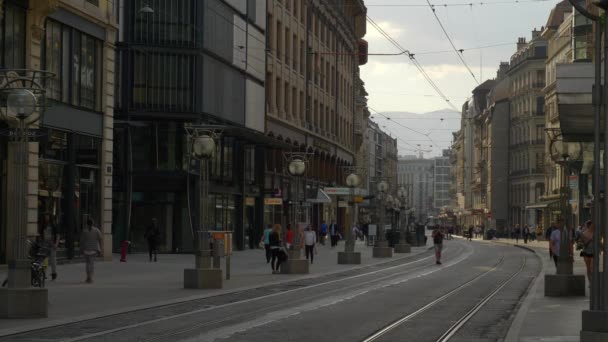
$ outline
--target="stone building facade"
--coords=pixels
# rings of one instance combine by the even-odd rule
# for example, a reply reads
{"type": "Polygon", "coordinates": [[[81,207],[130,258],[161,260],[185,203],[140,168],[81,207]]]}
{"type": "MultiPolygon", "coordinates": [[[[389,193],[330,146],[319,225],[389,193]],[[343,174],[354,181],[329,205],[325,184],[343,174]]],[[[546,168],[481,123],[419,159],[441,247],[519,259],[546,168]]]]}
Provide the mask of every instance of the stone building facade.
{"type": "MultiPolygon", "coordinates": [[[[286,202],[293,202],[293,193],[307,194],[302,200],[310,204],[300,218],[319,226],[322,221],[336,220],[341,225],[345,223],[347,208],[339,207],[342,197],[338,196],[323,201],[316,195],[326,187],[343,187],[350,168],[355,166],[355,156],[364,139],[365,118],[370,115],[364,110],[359,73],[359,66],[366,63],[366,44],[362,39],[366,32],[366,8],[362,0],[331,1],[315,0],[269,0],[267,8],[266,121],[265,134],[289,146],[267,151],[266,156],[266,179],[265,188],[278,189],[286,202]],[[295,185],[285,173],[285,152],[306,152],[308,160],[308,169],[300,190],[296,192],[295,185]]],[[[290,206],[265,208],[265,221],[285,222],[285,218],[294,216],[290,206]]]]}
{"type": "MultiPolygon", "coordinates": [[[[113,2],[88,0],[0,0],[1,50],[0,70],[19,69],[50,71],[54,76],[45,82],[47,106],[40,121],[29,127],[41,130],[38,141],[29,143],[27,186],[27,237],[37,236],[39,223],[43,214],[48,214],[58,227],[60,240],[59,256],[71,258],[77,254],[76,240],[87,219],[91,218],[104,234],[105,258],[111,258],[112,238],[112,215],[113,127],[115,76],[115,40],[117,29],[117,10],[113,2]]],[[[11,258],[15,235],[16,207],[15,194],[11,186],[15,179],[14,169],[15,145],[3,139],[0,143],[0,158],[6,170],[0,178],[0,264],[11,258]]],[[[3,119],[0,126],[9,129],[15,123],[3,119]]],[[[18,71],[19,76],[32,72],[18,71]]]]}
{"type": "Polygon", "coordinates": [[[533,29],[531,41],[527,42],[525,38],[519,38],[517,46],[517,52],[511,56],[508,74],[510,82],[510,149],[510,180],[509,197],[510,205],[509,224],[514,225],[518,224],[523,225],[537,226],[539,219],[535,210],[526,209],[537,202],[544,193],[545,128],[544,105],[544,97],[541,90],[545,87],[545,63],[547,55],[547,41],[541,35],[541,31],[533,29]]]}

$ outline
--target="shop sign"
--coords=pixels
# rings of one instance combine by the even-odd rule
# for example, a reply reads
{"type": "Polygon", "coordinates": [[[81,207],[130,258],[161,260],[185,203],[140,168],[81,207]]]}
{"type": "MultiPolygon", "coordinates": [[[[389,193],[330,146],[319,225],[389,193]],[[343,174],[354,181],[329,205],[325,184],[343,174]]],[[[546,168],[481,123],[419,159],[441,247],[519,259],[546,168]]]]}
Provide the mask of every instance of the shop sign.
{"type": "Polygon", "coordinates": [[[364,200],[362,196],[357,196],[355,197],[354,198],[354,202],[357,203],[362,203],[364,200]]]}
{"type": "Polygon", "coordinates": [[[23,131],[23,135],[19,129],[6,129],[0,130],[0,136],[5,136],[11,139],[15,139],[26,136],[30,141],[38,141],[38,137],[39,138],[48,134],[44,131],[39,130],[41,129],[32,129],[28,128],[23,131]]]}
{"type": "Polygon", "coordinates": [[[275,206],[279,206],[283,204],[283,199],[281,198],[265,198],[264,200],[264,204],[266,205],[275,206]]]}
{"type": "Polygon", "coordinates": [[[248,206],[255,206],[255,198],[253,197],[246,197],[245,200],[245,205],[248,206]]]}
{"type": "Polygon", "coordinates": [[[351,189],[346,187],[326,187],[322,190],[328,195],[350,195],[351,193],[351,189]]]}

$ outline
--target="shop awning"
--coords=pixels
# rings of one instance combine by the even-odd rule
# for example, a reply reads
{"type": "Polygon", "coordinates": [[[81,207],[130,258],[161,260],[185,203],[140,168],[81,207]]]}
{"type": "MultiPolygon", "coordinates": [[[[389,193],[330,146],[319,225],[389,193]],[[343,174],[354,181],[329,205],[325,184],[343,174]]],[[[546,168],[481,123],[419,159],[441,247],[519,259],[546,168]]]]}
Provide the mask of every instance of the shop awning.
{"type": "Polygon", "coordinates": [[[559,205],[559,200],[551,200],[549,201],[540,201],[534,204],[529,205],[525,207],[526,210],[539,209],[543,209],[549,207],[556,206],[554,205],[559,205]]]}
{"type": "Polygon", "coordinates": [[[321,189],[318,189],[317,194],[316,192],[316,197],[307,199],[307,202],[312,203],[331,203],[332,201],[330,197],[321,189]]]}

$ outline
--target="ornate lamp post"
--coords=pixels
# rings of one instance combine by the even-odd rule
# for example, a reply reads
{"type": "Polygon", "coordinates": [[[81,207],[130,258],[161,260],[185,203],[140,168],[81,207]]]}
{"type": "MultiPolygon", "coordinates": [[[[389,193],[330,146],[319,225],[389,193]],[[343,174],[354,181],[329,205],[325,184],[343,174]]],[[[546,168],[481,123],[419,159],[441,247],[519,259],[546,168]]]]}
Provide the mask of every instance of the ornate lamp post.
{"type": "Polygon", "coordinates": [[[379,211],[379,218],[376,243],[373,249],[373,257],[382,258],[387,258],[392,257],[392,248],[388,247],[388,244],[385,238],[385,230],[384,232],[385,218],[386,206],[389,196],[392,202],[392,196],[386,194],[387,189],[388,191],[388,183],[382,179],[377,185],[376,205],[379,211]]]}
{"type": "MultiPolygon", "coordinates": [[[[345,232],[346,236],[345,251],[338,253],[338,264],[361,264],[361,255],[359,252],[355,252],[355,241],[356,237],[353,236],[352,227],[347,227],[345,232]]],[[[361,182],[361,177],[353,172],[346,177],[346,184],[350,189],[350,194],[352,206],[352,226],[356,225],[358,222],[358,207],[355,201],[355,188],[359,186],[361,182]]]]}
{"type": "Polygon", "coordinates": [[[288,274],[309,274],[309,264],[307,260],[301,258],[301,248],[303,233],[298,226],[298,220],[300,217],[300,198],[301,179],[305,174],[307,169],[306,164],[308,160],[309,153],[292,152],[284,153],[284,156],[287,174],[293,178],[295,182],[295,190],[293,204],[294,211],[293,220],[294,237],[293,246],[293,250],[289,251],[289,258],[281,267],[281,273],[288,274]]]}
{"type": "Polygon", "coordinates": [[[401,219],[399,224],[400,230],[400,239],[399,243],[394,247],[395,253],[411,253],[411,246],[407,242],[408,220],[408,213],[406,205],[406,197],[407,195],[406,190],[402,185],[397,192],[397,195],[400,200],[400,219],[403,214],[405,219],[401,219]]]}
{"type": "Polygon", "coordinates": [[[209,181],[209,161],[213,156],[216,151],[216,140],[219,135],[218,131],[202,127],[185,127],[190,141],[190,158],[199,161],[199,191],[200,205],[198,230],[192,234],[196,242],[197,251],[195,253],[195,269],[184,269],[184,288],[206,289],[209,288],[223,288],[222,270],[219,268],[213,268],[211,264],[212,260],[211,255],[209,235],[207,224],[208,214],[208,205],[207,201],[208,197],[209,181]]]}
{"type": "Polygon", "coordinates": [[[581,143],[569,143],[563,142],[561,135],[558,130],[547,130],[550,140],[550,151],[552,160],[561,167],[562,172],[560,191],[560,219],[558,219],[558,226],[561,230],[560,249],[560,253],[557,263],[557,270],[556,274],[545,274],[545,296],[562,296],[585,295],[585,275],[573,275],[573,258],[570,252],[572,245],[570,238],[570,230],[572,227],[572,217],[568,201],[570,197],[570,191],[568,182],[568,178],[572,170],[573,165],[580,162],[582,151],[581,143]]]}
{"type": "Polygon", "coordinates": [[[13,140],[9,147],[14,151],[13,176],[12,188],[8,191],[9,209],[12,214],[11,224],[14,228],[14,236],[12,241],[12,248],[9,252],[8,273],[7,287],[0,289],[0,318],[23,318],[46,317],[48,312],[48,289],[30,287],[31,283],[31,274],[30,262],[27,257],[28,252],[27,237],[37,234],[28,230],[28,200],[29,141],[40,134],[36,131],[31,129],[30,125],[36,125],[46,109],[46,82],[55,75],[48,72],[36,70],[1,70],[0,75],[0,110],[4,120],[15,128],[9,130],[4,133],[13,140]]]}

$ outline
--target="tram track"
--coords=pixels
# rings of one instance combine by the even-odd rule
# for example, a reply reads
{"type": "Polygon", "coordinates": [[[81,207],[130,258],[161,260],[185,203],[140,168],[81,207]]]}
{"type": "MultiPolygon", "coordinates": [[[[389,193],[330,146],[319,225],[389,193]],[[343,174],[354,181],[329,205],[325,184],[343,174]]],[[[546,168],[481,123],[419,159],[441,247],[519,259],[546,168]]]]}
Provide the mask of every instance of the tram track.
{"type": "MultiPolygon", "coordinates": [[[[341,291],[365,284],[391,279],[427,267],[426,262],[430,261],[433,257],[426,254],[414,257],[411,261],[399,263],[391,262],[374,266],[369,266],[364,269],[331,274],[314,279],[303,279],[224,295],[209,297],[186,303],[178,303],[148,308],[140,310],[109,315],[97,318],[19,333],[0,337],[0,341],[25,341],[34,336],[47,335],[49,341],[81,341],[110,335],[154,324],[230,307],[262,301],[271,298],[313,289],[318,289],[328,285],[336,286],[342,283],[364,280],[353,284],[340,287],[341,291]],[[231,298],[240,294],[245,295],[250,291],[260,291],[255,295],[245,296],[245,298],[231,298]],[[148,318],[142,318],[131,321],[132,315],[150,314],[148,318]],[[66,333],[66,331],[77,331],[83,327],[81,333],[66,333]],[[375,277],[366,281],[366,277],[375,277]],[[222,300],[222,296],[229,297],[222,300]]],[[[190,331],[208,326],[216,326],[228,320],[221,319],[207,322],[186,330],[190,331]]],[[[269,307],[250,312],[244,313],[240,316],[256,314],[275,308],[269,307]]],[[[176,331],[148,340],[155,341],[165,337],[169,337],[174,333],[178,334],[182,333],[176,331]]],[[[322,292],[322,296],[333,293],[329,290],[322,292]]],[[[298,300],[294,299],[290,304],[297,304],[298,300]]],[[[306,296],[307,300],[312,297],[306,296]]]]}
{"type": "MultiPolygon", "coordinates": [[[[503,264],[504,255],[495,266],[472,279],[462,284],[416,310],[383,327],[361,341],[368,342],[386,340],[386,336],[390,333],[394,333],[398,329],[415,318],[419,316],[466,289],[481,279],[495,271],[503,264]]],[[[434,341],[439,342],[448,342],[484,307],[514,279],[523,271],[526,265],[527,258],[524,256],[518,269],[514,272],[506,279],[494,287],[492,291],[482,297],[472,308],[468,310],[438,338],[434,341]]]]}

